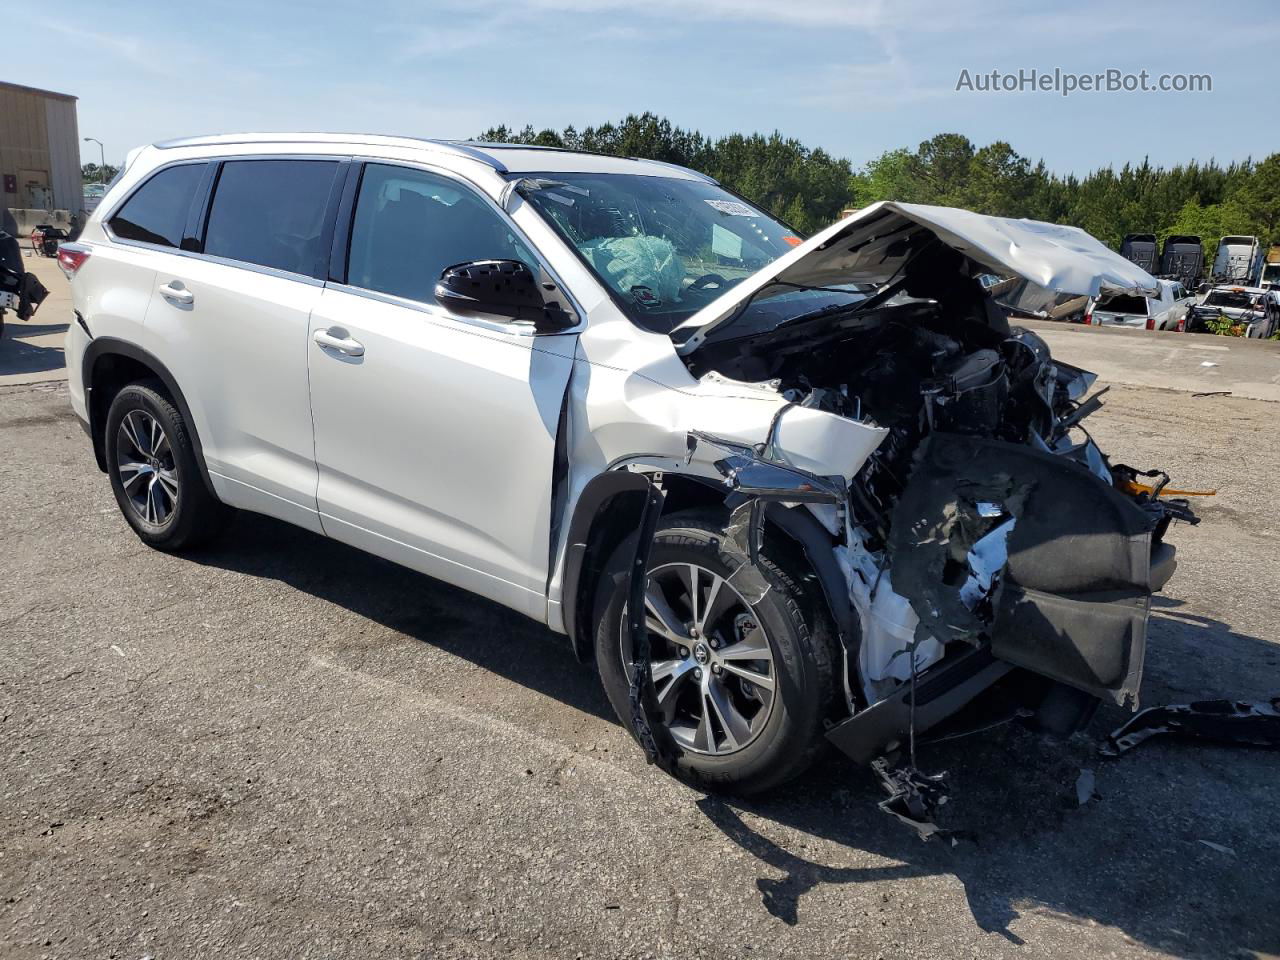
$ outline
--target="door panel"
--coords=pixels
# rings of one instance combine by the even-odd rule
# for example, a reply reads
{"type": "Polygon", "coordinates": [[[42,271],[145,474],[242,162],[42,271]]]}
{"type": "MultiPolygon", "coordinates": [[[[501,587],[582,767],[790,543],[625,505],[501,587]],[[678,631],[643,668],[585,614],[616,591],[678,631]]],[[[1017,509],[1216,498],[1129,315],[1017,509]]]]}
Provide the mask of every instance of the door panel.
{"type": "Polygon", "coordinates": [[[573,363],[577,335],[535,336],[481,326],[421,307],[388,302],[332,285],[324,290],[312,315],[307,345],[319,480],[318,505],[326,534],[544,619],[554,450],[562,404],[573,363]],[[316,334],[348,343],[346,351],[314,341],[316,334]]]}
{"type": "Polygon", "coordinates": [[[197,258],[161,253],[146,324],[150,338],[164,349],[161,355],[186,395],[202,442],[206,462],[219,496],[228,504],[271,515],[320,532],[315,503],[316,472],[312,448],[312,429],[307,382],[308,316],[322,289],[318,282],[275,275],[197,258]],[[192,300],[183,304],[171,294],[180,285],[192,300]]]}

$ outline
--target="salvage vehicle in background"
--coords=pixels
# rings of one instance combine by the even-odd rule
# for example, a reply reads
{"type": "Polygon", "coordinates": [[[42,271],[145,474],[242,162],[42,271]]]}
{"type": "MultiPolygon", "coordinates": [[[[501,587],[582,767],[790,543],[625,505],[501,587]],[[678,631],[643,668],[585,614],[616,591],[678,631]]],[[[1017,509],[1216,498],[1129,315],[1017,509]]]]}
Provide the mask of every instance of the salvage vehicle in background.
{"type": "Polygon", "coordinates": [[[1036,333],[1012,326],[976,276],[1022,277],[1064,297],[1160,297],[1155,279],[1077,229],[905,203],[877,202],[808,238],[697,172],[661,163],[537,148],[368,136],[285,134],[194,138],[137,149],[77,241],[60,247],[76,313],[65,343],[72,403],[126,520],[144,542],[164,551],[191,548],[223,530],[231,507],[278,517],[498,601],[566,634],[577,656],[594,661],[612,704],[650,756],[697,786],[756,793],[800,773],[829,742],[862,761],[906,742],[998,687],[1061,732],[1085,722],[1100,699],[1134,707],[1142,674],[1150,598],[1174,573],[1170,524],[1194,518],[1183,501],[1161,497],[1162,475],[1110,460],[1079,425],[1099,404],[1092,374],[1055,360],[1036,333]]]}
{"type": "Polygon", "coordinates": [[[1178,281],[1189,291],[1197,290],[1203,271],[1204,261],[1204,249],[1200,237],[1193,235],[1170,235],[1165,240],[1161,251],[1159,277],[1178,281]]]}
{"type": "Polygon", "coordinates": [[[1214,283],[1221,284],[1233,283],[1248,286],[1256,284],[1262,268],[1262,250],[1257,237],[1251,236],[1223,236],[1220,241],[1215,257],[1211,278],[1214,283]]]}
{"type": "Polygon", "coordinates": [[[1155,274],[1159,268],[1159,250],[1156,236],[1152,234],[1127,234],[1120,244],[1120,255],[1149,273],[1155,274]]]}
{"type": "Polygon", "coordinates": [[[1192,307],[1185,320],[1185,331],[1195,333],[1210,332],[1259,339],[1269,338],[1280,329],[1280,306],[1273,292],[1259,287],[1229,286],[1215,286],[1209,290],[1202,301],[1192,307]]]}
{"type": "Polygon", "coordinates": [[[1084,322],[1091,325],[1136,327],[1151,330],[1177,330],[1195,301],[1195,295],[1187,291],[1180,282],[1160,278],[1158,296],[1150,297],[1122,294],[1091,299],[1085,309],[1084,322]]]}
{"type": "Polygon", "coordinates": [[[1260,288],[1272,290],[1280,289],[1280,245],[1272,245],[1266,255],[1259,283],[1260,288]]]}

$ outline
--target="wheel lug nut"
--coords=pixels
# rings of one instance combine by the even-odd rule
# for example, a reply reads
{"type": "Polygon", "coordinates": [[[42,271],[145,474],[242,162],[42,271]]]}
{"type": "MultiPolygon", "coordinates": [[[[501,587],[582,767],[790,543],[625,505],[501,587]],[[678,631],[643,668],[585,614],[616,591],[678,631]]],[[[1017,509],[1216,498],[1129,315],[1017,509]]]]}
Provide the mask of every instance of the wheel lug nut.
{"type": "Polygon", "coordinates": [[[722,668],[720,664],[713,664],[712,668],[712,672],[717,675],[722,674],[722,668]]]}
{"type": "Polygon", "coordinates": [[[709,642],[712,649],[718,649],[720,645],[719,639],[715,638],[711,638],[709,642]]]}
{"type": "Polygon", "coordinates": [[[683,646],[679,648],[679,654],[682,659],[686,659],[689,657],[690,653],[689,649],[683,646]]]}
{"type": "Polygon", "coordinates": [[[691,638],[696,639],[699,637],[699,630],[695,627],[693,627],[689,630],[691,638]]]}
{"type": "Polygon", "coordinates": [[[703,676],[703,672],[701,668],[695,668],[694,672],[694,676],[696,680],[701,680],[703,676]]]}

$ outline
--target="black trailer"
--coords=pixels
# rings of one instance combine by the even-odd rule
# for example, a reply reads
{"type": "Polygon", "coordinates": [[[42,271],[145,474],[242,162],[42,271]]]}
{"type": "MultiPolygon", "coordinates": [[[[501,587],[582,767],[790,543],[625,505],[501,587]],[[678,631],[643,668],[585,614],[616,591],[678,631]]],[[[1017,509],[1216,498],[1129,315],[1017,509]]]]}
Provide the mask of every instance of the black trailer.
{"type": "Polygon", "coordinates": [[[1158,246],[1157,237],[1153,234],[1128,234],[1123,239],[1119,251],[1122,256],[1141,267],[1149,273],[1156,274],[1158,267],[1158,246]]]}
{"type": "Polygon", "coordinates": [[[1195,289],[1203,273],[1204,263],[1204,253],[1201,238],[1193,235],[1170,235],[1164,242],[1160,259],[1159,276],[1179,280],[1188,291],[1195,289]]]}

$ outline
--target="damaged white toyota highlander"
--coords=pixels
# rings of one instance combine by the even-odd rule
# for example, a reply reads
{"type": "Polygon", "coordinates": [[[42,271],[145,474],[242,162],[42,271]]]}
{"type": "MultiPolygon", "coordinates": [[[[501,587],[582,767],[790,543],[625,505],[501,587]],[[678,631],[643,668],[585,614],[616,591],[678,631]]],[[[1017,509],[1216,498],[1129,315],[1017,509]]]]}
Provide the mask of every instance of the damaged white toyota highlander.
{"type": "Polygon", "coordinates": [[[1137,705],[1150,597],[1174,572],[1170,522],[1195,519],[1185,502],[1160,496],[1166,475],[1116,463],[1094,445],[1081,421],[1099,406],[1091,374],[1052,359],[1041,337],[1013,325],[976,277],[994,272],[1063,296],[1155,295],[1158,281],[1077,229],[893,202],[873,204],[808,239],[704,175],[661,163],[534,148],[370,136],[281,134],[195,138],[140,148],[60,262],[71,279],[76,316],[66,339],[72,401],[126,520],[146,543],[166,551],[193,547],[220,531],[231,508],[280,518],[500,602],[566,634],[580,659],[594,659],[613,706],[653,761],[698,786],[754,793],[799,774],[827,744],[869,762],[997,692],[1045,727],[1065,731],[1084,723],[1100,700],[1137,705]]]}

